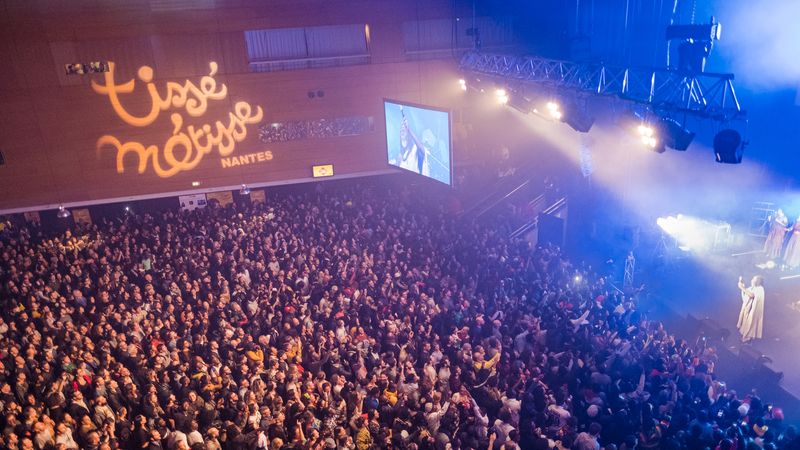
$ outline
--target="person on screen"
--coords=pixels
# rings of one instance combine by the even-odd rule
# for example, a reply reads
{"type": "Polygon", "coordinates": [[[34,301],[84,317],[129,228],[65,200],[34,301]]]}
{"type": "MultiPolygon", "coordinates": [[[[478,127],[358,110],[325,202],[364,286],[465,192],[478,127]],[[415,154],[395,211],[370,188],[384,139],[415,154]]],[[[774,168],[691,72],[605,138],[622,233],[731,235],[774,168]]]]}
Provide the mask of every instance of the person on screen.
{"type": "Polygon", "coordinates": [[[427,157],[429,151],[426,147],[415,135],[410,129],[404,113],[400,130],[400,140],[401,148],[399,158],[399,166],[404,169],[413,171],[424,176],[430,176],[430,172],[427,157]]]}

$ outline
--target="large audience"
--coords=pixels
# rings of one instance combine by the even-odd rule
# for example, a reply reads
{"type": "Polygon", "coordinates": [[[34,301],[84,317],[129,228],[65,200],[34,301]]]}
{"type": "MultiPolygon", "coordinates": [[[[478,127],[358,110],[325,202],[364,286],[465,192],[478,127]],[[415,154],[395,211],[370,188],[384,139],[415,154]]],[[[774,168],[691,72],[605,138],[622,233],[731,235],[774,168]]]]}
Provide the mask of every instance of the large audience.
{"type": "Polygon", "coordinates": [[[353,185],[269,194],[267,203],[132,215],[57,234],[34,226],[7,227],[0,235],[0,418],[2,446],[9,449],[376,449],[695,450],[798,449],[796,429],[783,426],[782,413],[752,394],[737,395],[714,375],[715,350],[703,343],[678,340],[638,309],[637,301],[618,292],[600,275],[569,263],[556,247],[509,239],[503,223],[454,217],[442,201],[421,190],[385,188],[375,181],[353,185]]]}

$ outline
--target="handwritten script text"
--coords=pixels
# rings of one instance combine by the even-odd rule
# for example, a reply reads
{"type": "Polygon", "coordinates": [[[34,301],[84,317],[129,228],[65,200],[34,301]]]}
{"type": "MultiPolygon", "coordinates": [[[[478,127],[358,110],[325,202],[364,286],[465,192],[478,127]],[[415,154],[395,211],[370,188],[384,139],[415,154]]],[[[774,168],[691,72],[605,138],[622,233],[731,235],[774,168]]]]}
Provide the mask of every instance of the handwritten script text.
{"type": "Polygon", "coordinates": [[[174,110],[170,115],[172,132],[161,149],[156,145],[147,145],[134,141],[123,142],[111,135],[101,136],[96,143],[98,151],[107,146],[117,149],[116,168],[118,173],[125,173],[124,161],[127,154],[132,153],[138,156],[138,174],[144,174],[150,166],[160,178],[168,178],[180,172],[194,169],[205,155],[216,149],[222,157],[230,156],[238,142],[242,142],[247,137],[247,125],[259,123],[264,116],[260,106],[254,108],[249,103],[242,101],[236,102],[226,121],[216,120],[214,124],[186,125],[181,110],[190,117],[199,118],[205,116],[210,100],[220,101],[228,97],[226,84],[218,84],[214,77],[218,69],[217,63],[211,61],[209,74],[202,77],[197,85],[187,79],[183,84],[168,81],[162,96],[153,82],[153,70],[148,66],[139,67],[137,78],[145,84],[150,100],[149,112],[140,116],[131,113],[122,105],[121,96],[135,91],[135,79],[118,85],[114,79],[115,65],[109,61],[109,71],[104,74],[104,86],[92,80],[92,88],[96,93],[107,96],[117,116],[127,124],[136,127],[147,127],[154,123],[162,111],[174,110]]]}

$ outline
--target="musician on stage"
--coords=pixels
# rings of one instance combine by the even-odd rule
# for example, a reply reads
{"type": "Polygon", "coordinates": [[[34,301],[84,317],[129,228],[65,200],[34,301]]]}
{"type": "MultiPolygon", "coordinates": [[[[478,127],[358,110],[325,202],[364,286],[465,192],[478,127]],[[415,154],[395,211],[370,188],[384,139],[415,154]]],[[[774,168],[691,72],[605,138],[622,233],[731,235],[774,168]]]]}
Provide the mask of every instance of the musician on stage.
{"type": "Polygon", "coordinates": [[[784,264],[790,269],[794,269],[800,266],[800,217],[798,217],[791,229],[789,241],[784,256],[784,264]]]}
{"type": "Polygon", "coordinates": [[[789,229],[787,228],[788,224],[788,219],[782,210],[783,209],[778,209],[775,216],[771,221],[770,230],[764,246],[764,251],[769,260],[776,260],[781,254],[786,233],[789,229]]]}
{"type": "Polygon", "coordinates": [[[737,328],[742,337],[742,342],[746,343],[756,339],[762,338],[763,330],[764,305],[765,293],[763,285],[763,278],[760,276],[754,276],[751,281],[750,286],[746,287],[742,277],[739,277],[738,286],[741,292],[742,304],[737,324],[737,328]]]}

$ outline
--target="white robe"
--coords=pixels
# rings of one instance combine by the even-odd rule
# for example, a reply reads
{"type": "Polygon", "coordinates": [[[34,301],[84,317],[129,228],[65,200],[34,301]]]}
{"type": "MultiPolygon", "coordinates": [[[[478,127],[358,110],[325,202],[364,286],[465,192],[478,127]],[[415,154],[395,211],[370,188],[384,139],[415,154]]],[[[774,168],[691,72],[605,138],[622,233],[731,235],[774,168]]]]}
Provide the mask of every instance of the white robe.
{"type": "Polygon", "coordinates": [[[422,166],[422,171],[420,171],[419,160],[420,162],[420,151],[424,152],[426,149],[421,149],[415,144],[411,144],[412,146],[404,160],[403,155],[404,150],[401,149],[401,153],[399,156],[399,167],[426,176],[430,177],[430,170],[428,160],[423,152],[421,157],[424,158],[422,166]]]}
{"type": "Polygon", "coordinates": [[[765,292],[763,286],[755,286],[749,288],[742,292],[742,306],[738,320],[737,327],[744,340],[746,340],[762,338],[763,326],[765,292]]]}

